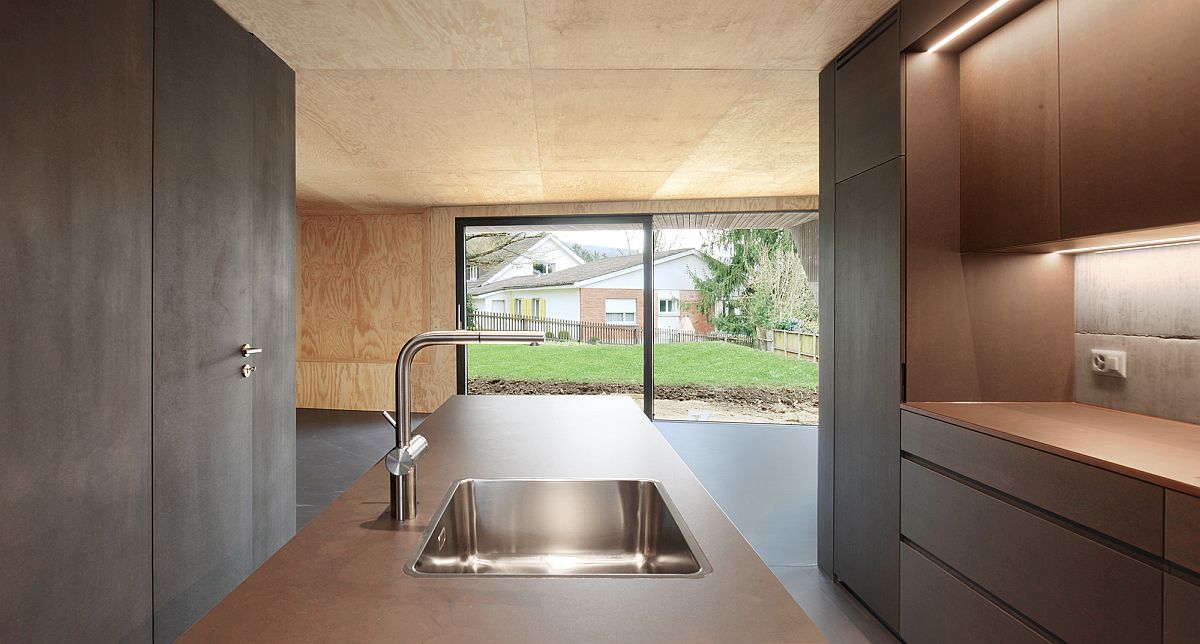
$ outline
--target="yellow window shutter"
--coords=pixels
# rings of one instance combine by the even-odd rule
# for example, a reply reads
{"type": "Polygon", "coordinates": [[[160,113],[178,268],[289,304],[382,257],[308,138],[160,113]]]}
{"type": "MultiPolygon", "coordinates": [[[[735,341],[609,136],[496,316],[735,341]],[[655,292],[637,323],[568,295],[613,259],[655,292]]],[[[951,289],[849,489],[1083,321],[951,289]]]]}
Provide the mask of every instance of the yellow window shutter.
{"type": "Polygon", "coordinates": [[[541,319],[547,319],[547,302],[545,298],[539,298],[540,304],[539,306],[540,316],[541,319]]]}
{"type": "Polygon", "coordinates": [[[513,315],[517,315],[516,306],[516,300],[509,299],[509,313],[513,315]]]}
{"type": "Polygon", "coordinates": [[[521,315],[526,316],[532,316],[532,299],[528,298],[522,299],[522,304],[521,315]]]}

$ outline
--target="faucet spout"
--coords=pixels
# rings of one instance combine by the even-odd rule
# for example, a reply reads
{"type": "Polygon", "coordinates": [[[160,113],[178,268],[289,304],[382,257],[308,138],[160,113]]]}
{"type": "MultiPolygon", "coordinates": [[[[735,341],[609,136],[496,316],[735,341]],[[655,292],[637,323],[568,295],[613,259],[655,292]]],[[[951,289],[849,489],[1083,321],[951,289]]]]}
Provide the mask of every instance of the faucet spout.
{"type": "Polygon", "coordinates": [[[397,417],[393,423],[395,430],[395,446],[385,458],[385,465],[389,471],[390,511],[393,520],[402,521],[412,518],[416,512],[416,462],[426,450],[428,443],[422,435],[414,436],[411,431],[411,366],[416,353],[428,346],[445,345],[496,344],[527,344],[535,347],[545,341],[545,333],[540,331],[487,331],[452,330],[424,332],[411,338],[401,349],[396,359],[396,407],[397,417]]]}

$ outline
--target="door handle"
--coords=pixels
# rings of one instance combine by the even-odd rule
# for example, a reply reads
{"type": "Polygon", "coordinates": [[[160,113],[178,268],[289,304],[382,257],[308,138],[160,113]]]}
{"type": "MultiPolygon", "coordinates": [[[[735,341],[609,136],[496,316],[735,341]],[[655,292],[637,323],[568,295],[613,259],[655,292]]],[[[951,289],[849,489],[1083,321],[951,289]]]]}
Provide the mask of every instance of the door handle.
{"type": "Polygon", "coordinates": [[[247,343],[248,344],[243,344],[240,348],[241,353],[244,357],[248,357],[253,354],[258,354],[262,352],[262,349],[254,347],[247,343]]]}

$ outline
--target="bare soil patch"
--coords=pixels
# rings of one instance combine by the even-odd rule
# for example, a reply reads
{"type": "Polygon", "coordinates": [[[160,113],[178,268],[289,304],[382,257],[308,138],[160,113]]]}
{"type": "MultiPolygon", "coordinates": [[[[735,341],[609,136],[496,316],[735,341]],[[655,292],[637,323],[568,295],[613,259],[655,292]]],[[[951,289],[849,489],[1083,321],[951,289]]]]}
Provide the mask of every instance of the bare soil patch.
{"type": "MultiPolygon", "coordinates": [[[[741,422],[815,423],[818,405],[817,392],[809,389],[794,388],[740,387],[723,387],[696,385],[659,385],[655,387],[656,399],[656,418],[688,419],[741,422]]],[[[622,383],[592,383],[488,379],[476,378],[470,380],[468,389],[472,394],[514,395],[629,395],[640,400],[642,393],[641,385],[622,383]]]]}

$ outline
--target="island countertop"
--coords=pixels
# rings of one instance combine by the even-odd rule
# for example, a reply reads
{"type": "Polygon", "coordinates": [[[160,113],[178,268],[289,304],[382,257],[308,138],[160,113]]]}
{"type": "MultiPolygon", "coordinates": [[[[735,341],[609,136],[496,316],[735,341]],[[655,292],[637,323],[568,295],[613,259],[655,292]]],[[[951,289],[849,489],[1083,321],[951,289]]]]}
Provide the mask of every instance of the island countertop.
{"type": "Polygon", "coordinates": [[[910,402],[902,405],[902,409],[968,428],[1194,496],[1200,496],[1200,426],[1193,424],[1073,402],[910,402]]]}
{"type": "Polygon", "coordinates": [[[630,398],[618,396],[455,396],[420,426],[430,445],[417,470],[418,515],[414,520],[398,527],[389,520],[387,473],[378,463],[187,632],[181,641],[614,642],[820,642],[823,636],[630,398]],[[712,572],[700,578],[597,577],[551,578],[417,578],[403,572],[434,512],[453,482],[466,478],[644,478],[660,480],[712,566],[712,572]]]}

